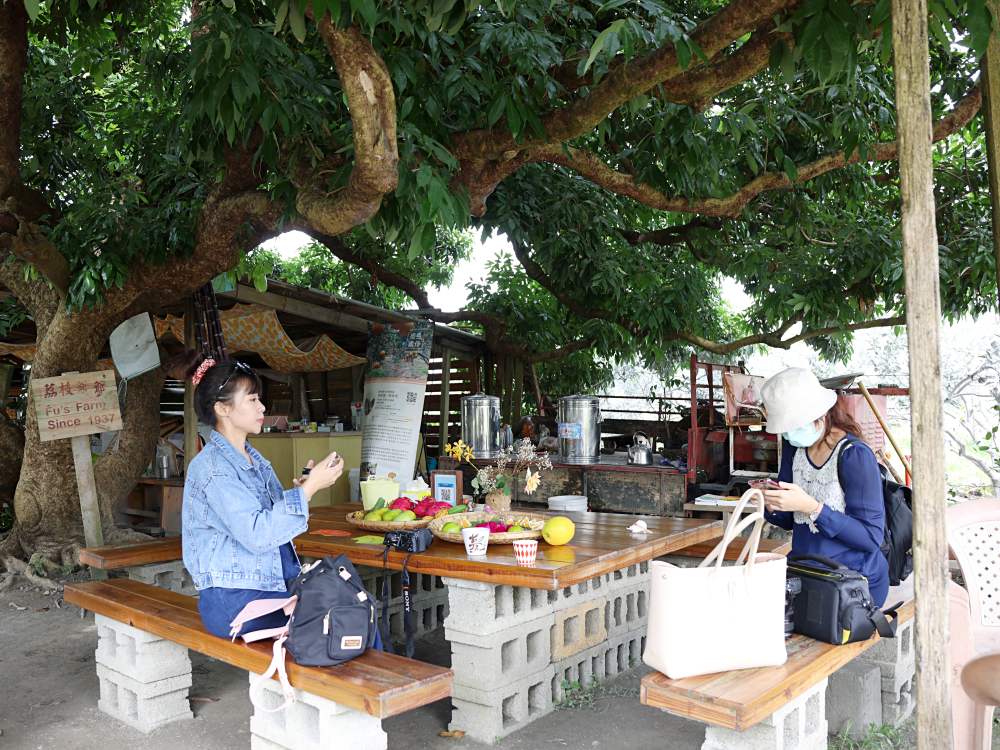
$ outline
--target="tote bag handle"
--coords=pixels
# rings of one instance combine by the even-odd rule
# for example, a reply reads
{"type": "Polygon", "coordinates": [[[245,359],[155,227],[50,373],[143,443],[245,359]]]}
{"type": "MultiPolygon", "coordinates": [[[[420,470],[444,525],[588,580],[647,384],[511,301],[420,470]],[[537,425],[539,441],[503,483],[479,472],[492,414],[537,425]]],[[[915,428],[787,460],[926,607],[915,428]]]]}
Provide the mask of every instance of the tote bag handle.
{"type": "Polygon", "coordinates": [[[747,568],[752,568],[758,549],[764,522],[764,499],[761,490],[751,488],[742,495],[731,515],[722,539],[697,567],[706,567],[712,564],[714,559],[717,568],[721,568],[725,557],[725,552],[729,544],[734,540],[747,528],[752,525],[754,527],[743,547],[737,561],[738,566],[746,562],[747,568]],[[757,502],[757,510],[742,518],[742,511],[752,500],[757,502]]]}

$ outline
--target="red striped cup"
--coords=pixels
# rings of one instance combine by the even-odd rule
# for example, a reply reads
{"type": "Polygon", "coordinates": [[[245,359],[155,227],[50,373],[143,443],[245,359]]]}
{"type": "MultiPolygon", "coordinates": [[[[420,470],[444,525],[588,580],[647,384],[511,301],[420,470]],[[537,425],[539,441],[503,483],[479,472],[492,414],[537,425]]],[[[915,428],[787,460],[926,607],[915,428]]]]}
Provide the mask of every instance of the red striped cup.
{"type": "Polygon", "coordinates": [[[538,541],[533,538],[528,540],[517,540],[513,542],[513,546],[517,565],[532,565],[536,562],[538,546],[538,541]]]}

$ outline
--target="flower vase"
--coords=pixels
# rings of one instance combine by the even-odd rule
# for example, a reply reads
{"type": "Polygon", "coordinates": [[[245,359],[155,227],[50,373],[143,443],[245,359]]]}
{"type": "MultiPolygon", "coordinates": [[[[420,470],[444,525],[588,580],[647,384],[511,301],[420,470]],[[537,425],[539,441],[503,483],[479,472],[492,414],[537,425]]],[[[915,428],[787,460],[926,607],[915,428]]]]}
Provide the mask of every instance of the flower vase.
{"type": "Polygon", "coordinates": [[[486,494],[485,499],[486,504],[495,512],[502,512],[510,510],[511,504],[511,496],[500,490],[495,490],[486,494]]]}

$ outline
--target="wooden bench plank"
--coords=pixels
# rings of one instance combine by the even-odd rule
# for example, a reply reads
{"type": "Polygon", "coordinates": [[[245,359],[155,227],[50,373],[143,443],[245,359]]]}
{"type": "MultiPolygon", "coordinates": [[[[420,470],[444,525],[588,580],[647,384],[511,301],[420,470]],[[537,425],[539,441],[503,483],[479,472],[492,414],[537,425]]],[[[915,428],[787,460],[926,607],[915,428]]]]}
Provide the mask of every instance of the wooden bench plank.
{"type": "MultiPolygon", "coordinates": [[[[721,536],[715,539],[691,545],[682,549],[671,552],[668,556],[679,556],[697,558],[704,558],[712,551],[721,539],[721,536]]],[[[760,539],[758,551],[762,553],[772,553],[786,555],[791,551],[791,542],[779,539],[760,539]]],[[[741,538],[733,541],[727,548],[724,559],[728,561],[735,561],[742,550],[745,540],[741,538]]]]}
{"type": "Polygon", "coordinates": [[[109,570],[179,560],[182,556],[181,537],[167,537],[153,542],[123,546],[110,546],[85,548],[80,551],[80,562],[95,568],[109,570]]]}
{"type": "MultiPolygon", "coordinates": [[[[195,598],[127,579],[67,584],[64,595],[65,601],[167,639],[208,656],[257,674],[265,672],[272,658],[270,642],[247,644],[240,641],[234,642],[208,634],[202,625],[195,598]]],[[[449,669],[378,651],[369,651],[363,656],[336,667],[303,667],[288,659],[288,679],[293,686],[379,718],[391,717],[450,696],[452,692],[452,673],[449,669]]]]}
{"type": "MultiPolygon", "coordinates": [[[[673,680],[658,672],[650,673],[641,680],[640,703],[662,709],[679,716],[739,731],[750,728],[873,646],[880,639],[877,634],[867,641],[843,645],[829,644],[796,634],[786,642],[788,661],[782,666],[732,671],[673,680]]],[[[914,616],[914,604],[911,600],[899,609],[899,624],[907,621],[914,616]]]]}

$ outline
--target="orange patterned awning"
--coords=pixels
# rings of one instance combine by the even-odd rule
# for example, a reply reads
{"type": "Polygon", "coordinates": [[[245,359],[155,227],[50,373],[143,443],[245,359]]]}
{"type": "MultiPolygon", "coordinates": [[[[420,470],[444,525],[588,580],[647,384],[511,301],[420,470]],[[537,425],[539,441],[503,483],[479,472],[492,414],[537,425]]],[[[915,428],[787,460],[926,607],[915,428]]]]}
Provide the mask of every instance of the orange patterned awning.
{"type": "MultiPolygon", "coordinates": [[[[309,351],[298,348],[286,332],[278,319],[276,310],[258,305],[239,305],[220,312],[220,321],[227,348],[232,352],[247,351],[259,354],[270,367],[279,372],[322,372],[365,364],[366,359],[348,353],[326,335],[321,335],[309,351]]],[[[168,331],[179,341],[184,341],[184,318],[169,315],[164,319],[154,319],[154,325],[157,338],[162,338],[168,331]]]]}

